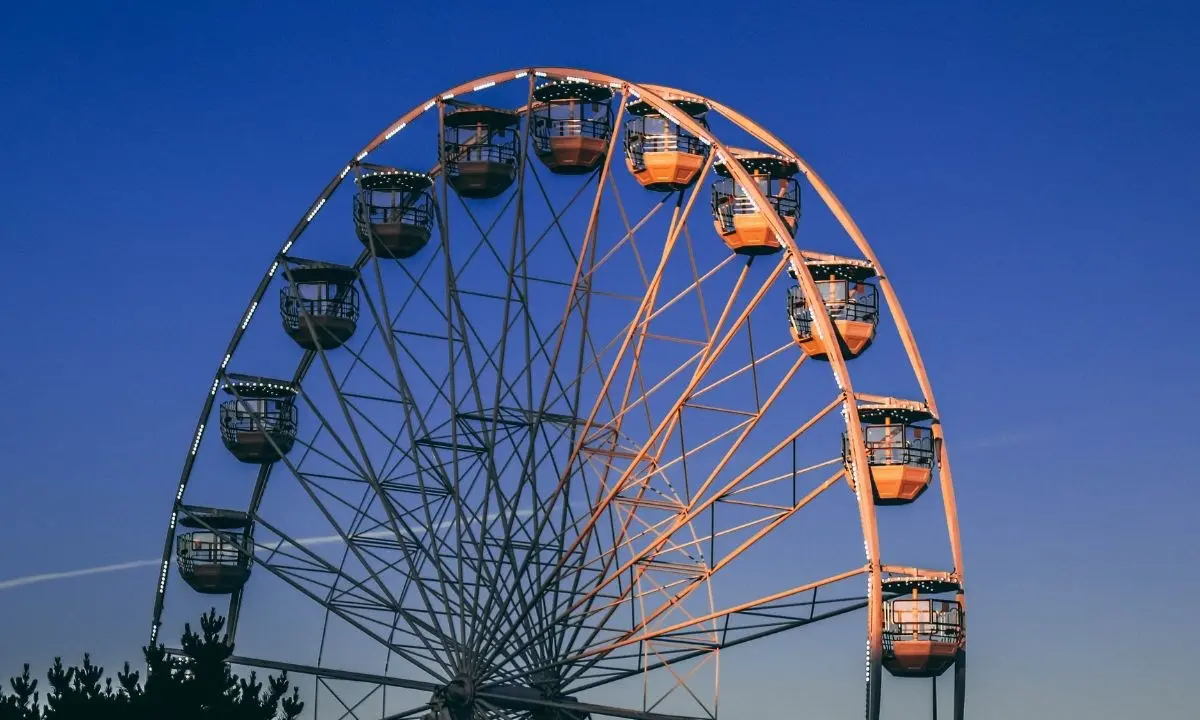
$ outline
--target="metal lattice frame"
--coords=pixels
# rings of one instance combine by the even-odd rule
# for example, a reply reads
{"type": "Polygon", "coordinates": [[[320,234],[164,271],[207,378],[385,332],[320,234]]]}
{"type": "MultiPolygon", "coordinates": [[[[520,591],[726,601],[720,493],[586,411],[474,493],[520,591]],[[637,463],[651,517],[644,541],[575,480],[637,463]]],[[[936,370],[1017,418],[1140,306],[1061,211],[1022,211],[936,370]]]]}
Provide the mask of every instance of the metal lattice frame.
{"type": "MultiPolygon", "coordinates": [[[[344,551],[339,564],[314,551],[259,511],[274,465],[261,466],[248,511],[271,541],[258,542],[254,562],[388,650],[388,659],[430,680],[364,674],[244,656],[239,663],[311,673],[321,682],[346,680],[433,693],[434,700],[390,717],[407,717],[444,705],[449,682],[464,675],[486,679],[473,691],[475,716],[554,709],[636,718],[665,718],[658,704],[687,694],[695,701],[688,715],[714,718],[718,651],[778,632],[867,608],[867,718],[879,718],[885,575],[934,573],[883,565],[872,493],[863,491],[867,460],[856,391],[841,352],[828,353],[838,394],[746,462],[743,443],[757,431],[804,363],[791,341],[757,352],[750,321],[789,264],[807,298],[821,297],[788,227],[772,211],[763,214],[786,248],[763,273],[732,255],[701,272],[686,221],[706,183],[666,196],[638,220],[629,219],[609,170],[619,149],[626,98],[639,98],[712,147],[701,178],[719,158],[760,209],[771,207],[731,150],[705,126],[675,110],[666,98],[697,95],[576,69],[540,68],[487,75],[437,95],[389,125],[331,180],[293,230],[253,295],[216,373],[183,468],[166,538],[154,612],[152,642],[161,624],[176,521],[190,510],[182,501],[222,379],[265,293],[299,237],[361,161],[425,113],[436,112],[440,121],[452,99],[509,82],[528,83],[527,117],[535,78],[572,78],[611,86],[621,98],[606,160],[562,209],[555,207],[530,159],[528,116],[522,124],[517,186],[491,225],[480,221],[465,202],[452,196],[437,164],[437,242],[401,269],[413,288],[399,303],[388,296],[382,261],[369,247],[357,259],[364,316],[373,324],[360,346],[340,348],[387,387],[404,415],[400,431],[373,424],[325,351],[305,352],[292,378],[302,388],[297,403],[319,423],[318,432],[278,464],[338,532],[344,551]],[[843,572],[724,606],[714,598],[713,578],[843,478],[854,487],[867,562],[843,572]],[[543,334],[532,319],[530,254],[550,236],[572,244],[559,221],[594,182],[595,194],[569,279],[557,278],[569,297],[560,322],[543,334]],[[631,252],[645,287],[628,322],[610,337],[593,337],[589,309],[602,293],[594,287],[613,256],[631,252]],[[762,472],[833,411],[840,410],[851,449],[849,478],[839,458],[762,480],[762,472]],[[505,270],[501,334],[493,352],[463,307],[473,291],[459,281],[478,252],[505,270]],[[668,338],[648,330],[689,298],[705,290],[733,273],[737,275],[715,322],[705,314],[703,339],[668,338]],[[442,310],[445,378],[430,373],[400,326],[403,310],[420,297],[442,310]],[[630,678],[670,677],[639,710],[566,700],[559,690],[578,694],[630,678]],[[645,261],[636,246],[638,230],[673,199],[674,205],[658,263],[645,261]],[[693,343],[696,351],[660,377],[639,360],[652,342],[693,343]],[[450,208],[457,201],[480,241],[462,267],[451,258],[450,208]],[[684,440],[684,413],[699,409],[735,419],[692,447],[684,440]],[[306,462],[338,466],[363,492],[356,503],[335,496],[306,462]],[[625,225],[621,240],[601,254],[597,218],[607,190],[625,225]],[[525,228],[526,193],[545,200],[554,218],[547,228],[525,228]],[[665,293],[668,261],[688,253],[693,282],[665,293]],[[552,676],[557,688],[536,698],[512,699],[506,690],[552,676]],[[490,237],[511,204],[515,216],[508,255],[490,237]],[[712,701],[701,699],[688,686],[698,669],[712,673],[712,701]],[[755,493],[792,483],[791,503],[761,503],[755,493]],[[828,597],[829,589],[862,575],[866,594],[828,597]],[[509,342],[523,343],[525,367],[509,381],[509,342]],[[717,529],[717,507],[736,506],[748,519],[717,529]],[[391,366],[379,372],[364,355],[370,342],[381,345],[391,366]],[[499,588],[528,590],[528,600],[510,613],[499,588]],[[305,379],[333,387],[336,405],[303,390],[305,379]],[[723,398],[730,388],[753,388],[751,410],[723,398]],[[749,359],[732,368],[723,364],[745,337],[749,342],[749,359]],[[796,479],[824,469],[826,475],[800,493],[796,479]],[[496,457],[500,446],[525,465],[517,472],[496,457]],[[392,442],[380,463],[371,432],[392,442]],[[543,515],[514,507],[523,497],[548,510],[543,515]],[[585,374],[600,387],[594,399],[584,396],[585,374]],[[630,424],[644,413],[647,432],[631,435],[630,424]],[[705,472],[690,478],[689,461],[706,456],[716,462],[695,461],[705,472]],[[558,361],[574,359],[573,375],[559,376],[558,361]],[[574,350],[566,342],[573,321],[581,328],[574,350]],[[449,406],[449,422],[433,425],[437,411],[449,406]],[[650,410],[661,397],[676,398],[661,410],[650,410]],[[547,365],[546,377],[535,377],[534,366],[547,365]],[[349,507],[353,523],[335,519],[349,507]],[[734,549],[716,554],[717,539],[734,549]],[[499,489],[516,472],[517,486],[499,489]],[[682,495],[670,478],[683,477],[682,495]],[[613,618],[630,611],[628,624],[613,618]]],[[[822,179],[781,140],[727,106],[703,98],[716,113],[779,154],[796,161],[804,176],[873,268],[928,410],[937,418],[937,408],[917,345],[887,274],[856,224],[822,179]]],[[[950,466],[941,424],[933,424],[953,572],[940,574],[962,586],[962,558],[950,466]]],[[[814,331],[822,338],[837,337],[824,305],[812,303],[814,331]]],[[[956,663],[955,718],[963,717],[965,650],[956,663]]],[[[230,633],[238,628],[241,592],[230,598],[230,633]]]]}

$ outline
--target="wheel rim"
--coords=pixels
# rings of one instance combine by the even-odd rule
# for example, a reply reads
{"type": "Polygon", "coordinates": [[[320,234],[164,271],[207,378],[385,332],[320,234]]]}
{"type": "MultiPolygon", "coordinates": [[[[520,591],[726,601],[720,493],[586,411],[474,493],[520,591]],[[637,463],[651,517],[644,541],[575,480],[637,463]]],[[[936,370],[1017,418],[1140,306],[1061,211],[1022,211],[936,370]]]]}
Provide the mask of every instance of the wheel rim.
{"type": "MultiPolygon", "coordinates": [[[[490,253],[503,265],[504,239],[493,245],[486,223],[460,201],[437,171],[446,157],[440,152],[436,166],[438,228],[423,253],[402,262],[379,257],[369,244],[354,264],[361,272],[362,315],[379,331],[374,348],[381,357],[366,359],[368,340],[356,354],[351,340],[345,349],[305,353],[291,376],[303,389],[301,406],[327,437],[298,442],[299,463],[286,458],[274,467],[280,476],[292,476],[314,505],[321,506],[326,522],[340,530],[342,558],[320,557],[265,513],[271,465],[263,466],[250,498],[250,514],[257,520],[255,562],[326,608],[326,632],[332,615],[389,647],[382,675],[403,664],[408,675],[423,675],[438,689],[438,707],[453,707],[464,691],[451,682],[465,675],[479,698],[472,713],[505,714],[548,710],[567,692],[590,692],[616,681],[617,676],[642,679],[645,710],[715,717],[719,649],[756,637],[749,623],[729,636],[730,620],[811,591],[810,616],[818,619],[816,591],[862,574],[868,579],[866,596],[830,606],[830,615],[868,607],[868,717],[877,717],[884,592],[881,583],[889,570],[879,559],[879,539],[870,493],[855,493],[868,562],[776,592],[724,603],[714,580],[846,474],[835,461],[797,467],[790,472],[793,483],[803,470],[832,472],[795,497],[790,507],[751,501],[739,506],[756,516],[716,521],[717,506],[733,502],[738,493],[753,493],[765,487],[780,488],[777,477],[764,484],[760,470],[777,463],[801,434],[795,428],[770,432],[774,404],[786,400],[791,381],[803,362],[787,356],[790,340],[756,352],[750,325],[758,317],[770,317],[767,298],[781,290],[779,282],[788,263],[811,298],[819,292],[782,218],[765,212],[769,231],[782,241],[788,251],[755,261],[727,254],[702,267],[691,234],[704,224],[689,226],[688,221],[704,221],[708,179],[664,198],[639,218],[621,209],[620,239],[602,240],[596,227],[609,186],[617,204],[621,201],[613,179],[620,168],[622,102],[606,161],[594,173],[581,178],[552,178],[581,185],[585,202],[589,183],[598,189],[581,233],[562,233],[563,221],[545,187],[550,173],[535,167],[525,121],[520,132],[521,147],[513,192],[488,202],[493,205],[515,201],[502,311],[492,310],[492,328],[507,327],[515,304],[524,308],[527,372],[506,373],[508,332],[482,333],[469,325],[488,313],[465,309],[464,297],[476,292],[466,274],[478,253],[490,253]],[[431,478],[416,482],[419,500],[396,501],[388,466],[396,457],[378,452],[364,438],[377,424],[348,398],[366,402],[368,393],[354,392],[340,378],[335,352],[406,405],[400,433],[407,433],[407,452],[393,439],[392,448],[431,478]],[[573,469],[559,472],[556,495],[519,478],[512,487],[497,449],[498,438],[524,422],[536,431],[531,434],[524,462],[544,461],[563,451],[536,436],[548,425],[567,426],[558,439],[567,438],[571,448],[562,463],[573,469]],[[691,355],[667,349],[665,341],[633,320],[650,318],[677,328],[688,284],[666,282],[672,261],[687,256],[691,263],[693,287],[728,288],[699,302],[701,316],[712,306],[714,321],[703,316],[704,342],[691,355]],[[527,289],[535,262],[528,244],[541,242],[557,227],[568,248],[576,248],[569,291],[560,291],[559,302],[539,304],[527,289]],[[350,521],[335,517],[319,497],[315,476],[331,474],[314,467],[314,457],[359,477],[367,485],[350,521]],[[434,335],[438,328],[407,324],[413,314],[413,298],[427,302],[427,317],[441,299],[442,362],[455,369],[443,381],[426,371],[431,354],[411,348],[397,334],[434,335]],[[272,548],[278,558],[282,546],[340,579],[352,578],[350,587],[331,582],[322,595],[313,583],[306,590],[298,570],[289,579],[282,563],[260,557],[272,548]],[[694,412],[736,411],[738,395],[753,390],[757,412],[752,420],[715,424],[684,438],[694,412]],[[636,286],[630,271],[637,267],[643,275],[640,299],[625,300],[626,314],[599,305],[602,278],[636,286]],[[391,633],[368,631],[366,619],[350,611],[349,600],[336,607],[335,596],[378,603],[373,613],[391,607],[391,633]],[[588,332],[580,333],[577,356],[569,356],[580,375],[592,369],[599,377],[590,385],[581,376],[563,380],[556,377],[561,349],[572,337],[572,320],[588,332]],[[550,227],[536,240],[523,211],[530,194],[539,191],[549,205],[550,227]],[[518,622],[497,609],[500,596],[533,588],[536,599],[518,622]],[[505,698],[509,686],[555,685],[540,696],[541,705],[518,703],[505,698]],[[610,606],[633,612],[633,620],[601,625],[598,631],[581,621],[610,606]],[[412,390],[421,372],[433,397],[450,384],[442,410],[421,412],[421,392],[412,390]],[[682,491],[671,477],[690,463],[705,470],[703,484],[682,491]],[[651,258],[643,263],[635,240],[656,214],[666,227],[642,252],[651,258]],[[484,492],[473,494],[463,483],[471,473],[469,456],[483,455],[484,492]],[[611,532],[607,549],[589,560],[587,550],[603,525],[644,529],[611,532]],[[606,459],[591,475],[584,457],[598,449],[599,431],[609,433],[606,459]],[[588,361],[585,350],[593,333],[620,358],[606,364],[602,353],[588,361]],[[707,557],[695,549],[719,539],[734,541],[735,552],[707,557]],[[651,411],[651,401],[634,402],[653,388],[677,401],[651,411]],[[458,228],[466,226],[480,238],[465,258],[458,228]],[[371,567],[392,569],[407,562],[407,585],[403,577],[382,579],[371,567]],[[437,537],[447,527],[457,536],[453,549],[430,551],[428,545],[446,548],[437,537]],[[424,612],[408,608],[396,588],[421,596],[424,612]],[[402,301],[393,292],[390,300],[388,286],[406,279],[413,291],[402,301]],[[549,546],[554,560],[542,574],[530,570],[549,546]],[[440,591],[422,579],[422,560],[432,563],[440,591]],[[637,360],[650,346],[662,366],[652,370],[637,360]],[[443,478],[456,478],[457,488],[442,483],[440,500],[431,498],[439,471],[443,478]],[[707,632],[708,649],[679,648],[707,632]],[[634,430],[626,419],[646,410],[646,426],[634,430]],[[559,327],[541,317],[557,306],[563,319],[559,327]],[[514,304],[512,288],[525,280],[524,300],[514,304]],[[725,399],[698,411],[700,395],[725,399]],[[333,392],[321,397],[311,386],[319,378],[333,392]],[[708,680],[697,680],[694,666],[711,665],[708,680]],[[418,536],[430,538],[423,550],[404,546],[418,536]],[[655,694],[648,691],[659,676],[674,674],[655,694]],[[523,403],[509,385],[518,381],[527,386],[523,403]],[[498,538],[502,557],[488,557],[488,546],[498,538]],[[442,283],[424,280],[441,263],[442,283]],[[571,389],[582,399],[555,405],[571,389]],[[451,607],[453,619],[441,618],[438,603],[451,607]],[[606,660],[628,663],[620,672],[606,667],[606,660]],[[569,601],[546,603],[546,597],[569,595],[569,601]],[[485,352],[500,343],[500,361],[485,352]],[[546,406],[556,382],[563,392],[546,406]],[[666,452],[668,441],[680,442],[678,453],[666,452]],[[768,442],[764,449],[747,451],[753,441],[768,442]],[[528,634],[532,638],[511,647],[511,639],[528,634]],[[489,428],[482,436],[463,422],[489,428]],[[749,365],[736,351],[749,348],[749,365]],[[683,681],[670,668],[692,673],[683,681]],[[554,358],[543,357],[555,339],[554,358]],[[406,631],[413,643],[396,641],[406,631]],[[587,286],[585,303],[575,297],[587,286]],[[457,574],[446,559],[459,561],[457,574]],[[519,535],[528,547],[518,551],[519,535]],[[387,383],[389,364],[395,381],[387,383]],[[662,256],[655,276],[655,255],[662,256]]],[[[218,370],[184,468],[173,512],[155,606],[154,634],[162,620],[170,546],[177,518],[194,514],[182,503],[221,379],[279,268],[286,270],[295,262],[292,247],[318,215],[332,212],[327,208],[339,186],[363,172],[362,162],[427,112],[444,141],[443,117],[453,97],[523,81],[530,89],[543,77],[586,80],[612,87],[629,100],[640,99],[670,113],[669,98],[684,94],[655,86],[637,86],[608,76],[556,69],[521,71],[482,78],[446,92],[402,117],[359,153],[321,194],[282,248],[281,256],[262,280],[218,370]]],[[[816,413],[794,418],[794,424],[807,433],[840,408],[851,448],[848,464],[852,487],[864,487],[857,469],[870,467],[858,415],[859,406],[842,353],[830,353],[829,364],[840,391],[834,391],[816,413]]],[[[924,395],[923,401],[936,414],[926,375],[895,296],[886,279],[881,286],[924,395]]],[[[949,528],[955,578],[961,587],[961,566],[952,490],[944,443],[939,443],[940,484],[949,528]]],[[[735,156],[711,131],[682,115],[676,122],[712,147],[701,178],[719,156],[723,161],[735,156]]],[[[795,155],[773,137],[718,103],[704,100],[724,117],[791,159],[795,155]]],[[[843,227],[854,224],[817,176],[796,159],[843,227]]],[[[732,163],[734,180],[763,208],[771,204],[739,163],[732,163]]],[[[812,322],[823,337],[836,332],[828,311],[815,303],[812,322]]],[[[846,230],[863,254],[878,269],[878,260],[855,227],[846,230]]],[[[242,593],[231,597],[230,616],[235,629],[241,612],[242,593]]],[[[559,257],[553,276],[563,278],[571,267],[559,257]]],[[[520,443],[509,440],[511,460],[521,458],[520,443]]],[[[796,616],[769,630],[805,624],[796,616]]],[[[326,664],[325,633],[318,665],[326,664]]]]}

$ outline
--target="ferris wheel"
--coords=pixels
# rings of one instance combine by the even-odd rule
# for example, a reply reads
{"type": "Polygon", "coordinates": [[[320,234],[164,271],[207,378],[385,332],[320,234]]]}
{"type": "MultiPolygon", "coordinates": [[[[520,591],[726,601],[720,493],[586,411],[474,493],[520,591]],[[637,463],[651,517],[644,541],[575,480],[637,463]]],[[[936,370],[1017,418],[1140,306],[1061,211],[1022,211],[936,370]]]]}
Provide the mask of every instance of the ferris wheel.
{"type": "MultiPolygon", "coordinates": [[[[846,648],[860,648],[862,627],[846,617],[866,617],[866,718],[880,718],[884,676],[931,679],[936,717],[936,679],[953,668],[953,716],[964,717],[965,617],[961,550],[951,474],[940,418],[915,340],[886,271],[847,211],[813,169],[779,138],[727,106],[700,95],[577,69],[539,68],[490,74],[435,95],[391,123],[334,175],[270,261],[210,381],[172,506],[154,604],[151,637],[196,599],[228,601],[228,629],[238,640],[237,664],[311,676],[315,717],[578,720],[588,715],[648,720],[717,719],[720,669],[788,630],[802,656],[805,628],[841,625],[846,648]],[[283,614],[283,597],[318,612],[311,661],[281,651],[294,637],[255,645],[248,633],[283,614]],[[919,518],[920,531],[902,530],[906,518],[919,518]],[[169,583],[173,563],[185,584],[169,583]]],[[[781,667],[777,684],[798,681],[781,667]]]]}

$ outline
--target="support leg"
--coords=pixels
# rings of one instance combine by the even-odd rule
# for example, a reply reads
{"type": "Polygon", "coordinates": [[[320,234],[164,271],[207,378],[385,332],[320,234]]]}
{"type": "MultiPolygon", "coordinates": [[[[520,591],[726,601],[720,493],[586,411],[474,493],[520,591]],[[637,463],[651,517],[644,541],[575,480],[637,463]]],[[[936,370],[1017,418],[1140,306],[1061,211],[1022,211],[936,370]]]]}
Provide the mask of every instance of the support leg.
{"type": "Polygon", "coordinates": [[[963,720],[965,709],[966,654],[965,648],[958,651],[955,661],[954,675],[955,679],[954,698],[954,720],[963,720]]]}
{"type": "Polygon", "coordinates": [[[869,645],[867,685],[866,720],[879,720],[881,707],[882,671],[882,638],[872,631],[869,645]]]}

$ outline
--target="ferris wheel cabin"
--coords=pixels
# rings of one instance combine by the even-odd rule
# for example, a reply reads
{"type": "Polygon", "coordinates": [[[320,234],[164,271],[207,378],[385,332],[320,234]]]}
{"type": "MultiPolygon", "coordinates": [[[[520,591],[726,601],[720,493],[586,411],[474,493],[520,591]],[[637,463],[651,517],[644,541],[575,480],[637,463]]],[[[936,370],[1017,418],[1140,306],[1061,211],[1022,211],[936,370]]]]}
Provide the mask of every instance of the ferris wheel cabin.
{"type": "Polygon", "coordinates": [[[552,172],[565,175],[585,174],[594,170],[604,161],[612,131],[612,112],[610,101],[614,92],[606,86],[581,81],[565,80],[545,84],[535,89],[533,95],[537,102],[531,112],[532,122],[532,140],[536,155],[552,172]]]}
{"type": "Polygon", "coordinates": [[[274,379],[230,374],[225,377],[225,391],[234,397],[220,405],[220,423],[222,440],[232,455],[241,462],[252,464],[269,464],[277,461],[293,448],[297,431],[297,410],[294,402],[299,389],[292,383],[274,379]]]}
{"type": "Polygon", "coordinates": [[[516,179],[520,116],[515,112],[482,106],[463,106],[447,113],[444,118],[443,165],[447,180],[459,195],[465,198],[480,199],[494,198],[509,188],[516,179]]]}
{"type": "Polygon", "coordinates": [[[359,297],[355,284],[359,276],[358,271],[352,267],[309,261],[298,261],[297,265],[284,269],[284,276],[287,283],[280,291],[280,310],[285,331],[302,348],[310,351],[335,349],[350,339],[356,330],[359,311],[359,297]]]}
{"type": "Polygon", "coordinates": [[[358,190],[354,198],[353,211],[358,239],[379,257],[398,259],[410,258],[424,248],[430,238],[434,215],[431,189],[434,182],[429,174],[413,171],[379,168],[360,174],[356,179],[358,190]]]}
{"type": "Polygon", "coordinates": [[[964,613],[961,604],[957,601],[932,598],[927,596],[959,590],[957,583],[941,580],[906,579],[885,579],[883,589],[886,594],[905,593],[884,602],[883,665],[893,676],[908,678],[933,678],[941,675],[954,664],[965,641],[964,613]]]}
{"type": "MultiPolygon", "coordinates": [[[[625,125],[624,147],[627,167],[640,184],[653,191],[668,192],[685,189],[695,182],[710,152],[708,145],[642,100],[636,100],[626,105],[626,112],[633,117],[625,125]]],[[[709,105],[697,99],[678,98],[670,101],[679,111],[686,114],[701,125],[706,125],[704,117],[709,105]]]]}
{"type": "MultiPolygon", "coordinates": [[[[929,423],[934,417],[919,403],[890,400],[858,408],[870,475],[874,491],[875,504],[883,506],[908,504],[916,500],[929,486],[936,461],[937,448],[929,423]]],[[[850,468],[851,455],[848,433],[843,435],[843,459],[850,468]]]]}
{"type": "Polygon", "coordinates": [[[227,595],[243,588],[252,572],[248,533],[251,523],[248,514],[239,511],[209,508],[193,508],[181,514],[177,524],[193,530],[176,537],[176,557],[178,570],[183,580],[194,590],[202,594],[227,595]]]}
{"type": "MultiPolygon", "coordinates": [[[[874,268],[865,261],[829,256],[805,257],[805,262],[821,295],[821,300],[834,327],[843,357],[847,359],[858,357],[869,347],[875,337],[879,316],[877,289],[868,280],[876,275],[874,268]]],[[[823,340],[814,331],[813,306],[805,296],[801,285],[795,285],[788,290],[788,316],[792,337],[804,354],[816,360],[829,360],[823,340]]],[[[788,271],[793,278],[797,278],[795,269],[789,266],[788,271]]]]}
{"type": "MultiPolygon", "coordinates": [[[[777,253],[782,249],[779,239],[770,227],[766,216],[741,184],[734,179],[727,163],[716,163],[713,170],[722,178],[712,185],[712,213],[716,230],[730,249],[741,255],[765,255],[777,253]]],[[[798,165],[793,161],[777,156],[761,154],[741,156],[738,160],[794,236],[800,212],[799,182],[794,177],[799,171],[798,165]]]]}

